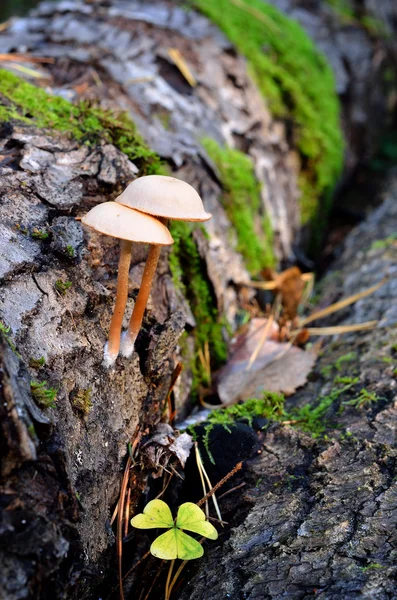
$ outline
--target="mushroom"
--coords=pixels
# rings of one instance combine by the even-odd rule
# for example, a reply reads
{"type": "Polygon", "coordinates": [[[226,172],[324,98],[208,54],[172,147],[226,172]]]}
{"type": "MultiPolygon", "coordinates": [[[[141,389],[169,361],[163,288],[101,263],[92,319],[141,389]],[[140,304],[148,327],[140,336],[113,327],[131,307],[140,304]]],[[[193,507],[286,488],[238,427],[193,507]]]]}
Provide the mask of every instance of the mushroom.
{"type": "MultiPolygon", "coordinates": [[[[158,217],[167,224],[168,219],[202,222],[209,220],[212,214],[205,212],[201,198],[194,188],[187,183],[173,177],[156,175],[150,175],[138,178],[132,182],[116,200],[116,202],[125,206],[158,217]]],[[[144,313],[161,250],[160,246],[152,245],[150,248],[142,279],[140,290],[138,294],[128,329],[122,336],[121,352],[124,357],[131,357],[137,336],[141,327],[144,313]]]]}
{"type": "Polygon", "coordinates": [[[108,341],[104,349],[104,364],[107,368],[113,365],[119,353],[122,322],[128,296],[128,284],[132,242],[155,244],[154,248],[159,248],[163,245],[172,245],[173,240],[166,226],[154,217],[113,202],[106,202],[93,207],[82,219],[82,223],[103,234],[120,239],[120,257],[119,261],[116,300],[110,325],[108,341]]]}

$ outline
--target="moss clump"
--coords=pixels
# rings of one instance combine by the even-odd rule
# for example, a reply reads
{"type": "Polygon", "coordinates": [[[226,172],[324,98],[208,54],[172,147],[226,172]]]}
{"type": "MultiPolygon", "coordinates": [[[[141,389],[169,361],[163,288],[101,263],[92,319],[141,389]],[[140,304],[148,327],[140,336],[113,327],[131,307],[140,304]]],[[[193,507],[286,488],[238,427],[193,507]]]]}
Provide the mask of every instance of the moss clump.
{"type": "MultiPolygon", "coordinates": [[[[286,409],[284,395],[266,391],[261,399],[250,399],[243,403],[224,408],[214,410],[208,417],[204,427],[203,444],[211,461],[214,462],[210,447],[210,434],[215,425],[222,425],[229,433],[233,433],[231,427],[239,420],[245,420],[251,426],[255,417],[261,417],[273,422],[285,423],[291,426],[306,432],[316,438],[324,435],[330,424],[327,419],[327,414],[332,407],[336,410],[336,402],[359,382],[357,377],[345,382],[340,378],[336,378],[330,394],[320,397],[315,404],[307,404],[299,408],[286,409]]],[[[342,409],[344,404],[351,404],[350,402],[342,403],[342,409]]],[[[189,429],[194,432],[194,427],[189,429]]]]}
{"type": "Polygon", "coordinates": [[[42,89],[36,87],[24,81],[15,75],[5,70],[0,69],[0,111],[0,122],[6,122],[13,119],[42,128],[48,128],[67,133],[76,140],[92,144],[102,141],[113,144],[133,160],[140,170],[141,175],[146,174],[157,173],[161,167],[160,158],[148,148],[137,132],[134,124],[125,112],[116,116],[109,111],[105,111],[97,107],[91,106],[86,102],[80,102],[75,105],[60,97],[50,95],[42,89]]]}
{"type": "Polygon", "coordinates": [[[284,395],[270,392],[266,392],[262,399],[250,399],[243,403],[230,406],[225,408],[217,409],[211,412],[207,419],[204,430],[203,443],[211,463],[216,464],[210,449],[210,436],[211,432],[216,425],[222,425],[229,433],[233,433],[231,427],[238,421],[245,420],[251,427],[255,417],[263,417],[272,420],[280,420],[286,416],[284,408],[285,400],[284,395]]]}
{"type": "Polygon", "coordinates": [[[93,405],[91,399],[92,390],[90,389],[79,389],[72,399],[72,404],[74,408],[85,416],[88,415],[93,405]]]}
{"type": "Polygon", "coordinates": [[[300,177],[302,222],[307,223],[315,218],[317,225],[324,220],[329,209],[332,191],[341,171],[343,160],[343,139],[340,123],[340,109],[332,70],[300,25],[287,17],[274,7],[261,0],[241,0],[235,3],[231,0],[192,0],[192,4],[199,9],[218,25],[247,59],[257,84],[274,115],[292,122],[294,126],[293,135],[302,157],[302,171],[300,177]],[[319,206],[319,198],[324,198],[324,202],[319,206]]]}
{"type": "Polygon", "coordinates": [[[67,290],[71,288],[73,284],[72,283],[71,281],[65,281],[65,282],[60,279],[58,279],[55,283],[55,287],[56,291],[62,295],[65,295],[67,290]]]}
{"type": "Polygon", "coordinates": [[[69,257],[70,258],[75,258],[75,250],[72,245],[67,245],[65,249],[66,253],[69,257]]]}
{"type": "Polygon", "coordinates": [[[262,226],[256,227],[256,221],[261,212],[260,185],[256,179],[252,162],[247,155],[237,150],[221,146],[214,140],[207,138],[201,140],[205,149],[220,171],[224,191],[222,202],[227,214],[235,229],[238,241],[237,250],[243,255],[248,270],[253,274],[258,274],[263,267],[274,267],[275,259],[273,251],[273,233],[269,219],[265,216],[262,221],[262,226]]]}
{"type": "Polygon", "coordinates": [[[29,367],[32,368],[37,369],[41,368],[45,366],[46,362],[45,358],[42,356],[39,358],[31,358],[29,361],[29,367]]]}
{"type": "Polygon", "coordinates": [[[31,381],[30,385],[31,393],[33,397],[39,405],[45,408],[55,408],[56,397],[57,395],[57,390],[53,388],[47,387],[47,381],[39,382],[35,381],[31,381]]]}
{"type": "Polygon", "coordinates": [[[397,232],[396,232],[384,239],[374,241],[371,245],[370,250],[386,249],[392,246],[397,246],[397,232]]]}
{"type": "Polygon", "coordinates": [[[11,338],[11,327],[6,325],[1,319],[0,321],[0,334],[3,334],[5,340],[11,349],[18,358],[21,358],[21,356],[17,351],[16,347],[11,338]]]}
{"type": "Polygon", "coordinates": [[[356,397],[348,401],[342,402],[343,406],[350,406],[356,409],[360,409],[364,407],[378,402],[385,399],[378,396],[375,392],[371,392],[363,388],[356,397]]]}
{"type": "Polygon", "coordinates": [[[191,365],[194,380],[193,385],[193,396],[195,395],[201,382],[208,383],[208,375],[198,356],[199,349],[203,349],[206,342],[208,341],[211,358],[211,367],[215,369],[225,362],[227,357],[227,346],[223,338],[223,323],[219,318],[216,302],[211,290],[210,284],[205,276],[205,266],[192,235],[194,227],[200,226],[180,221],[173,221],[169,227],[174,240],[174,244],[169,259],[169,265],[175,286],[182,290],[190,305],[197,324],[194,331],[195,345],[195,355],[191,365]]]}
{"type": "Polygon", "coordinates": [[[31,233],[31,237],[34,239],[43,241],[48,239],[50,234],[49,233],[47,230],[43,229],[39,229],[35,227],[32,231],[31,233]]]}

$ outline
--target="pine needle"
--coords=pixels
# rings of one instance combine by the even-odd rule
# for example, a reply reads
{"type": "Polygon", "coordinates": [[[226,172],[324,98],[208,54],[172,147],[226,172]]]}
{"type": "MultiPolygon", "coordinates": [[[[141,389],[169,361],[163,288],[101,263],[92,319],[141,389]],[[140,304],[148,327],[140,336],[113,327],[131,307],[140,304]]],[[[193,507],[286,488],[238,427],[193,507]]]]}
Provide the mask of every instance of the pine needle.
{"type": "Polygon", "coordinates": [[[175,48],[169,48],[168,53],[170,57],[176,66],[189,84],[192,88],[196,87],[197,83],[186,62],[179,50],[175,48]]]}
{"type": "Polygon", "coordinates": [[[52,64],[56,61],[53,58],[39,57],[32,56],[28,54],[17,54],[10,53],[6,54],[0,54],[0,62],[20,62],[43,63],[52,64]]]}
{"type": "Polygon", "coordinates": [[[325,327],[311,328],[307,328],[307,332],[311,335],[317,336],[328,335],[333,335],[366,330],[373,329],[378,323],[378,321],[372,321],[356,324],[325,327]]]}
{"type": "Polygon", "coordinates": [[[381,282],[363,291],[348,297],[338,302],[333,304],[326,308],[315,312],[307,317],[299,321],[299,327],[303,327],[307,324],[313,321],[338,311],[363,298],[373,293],[379,289],[386,281],[385,277],[381,282]]]}

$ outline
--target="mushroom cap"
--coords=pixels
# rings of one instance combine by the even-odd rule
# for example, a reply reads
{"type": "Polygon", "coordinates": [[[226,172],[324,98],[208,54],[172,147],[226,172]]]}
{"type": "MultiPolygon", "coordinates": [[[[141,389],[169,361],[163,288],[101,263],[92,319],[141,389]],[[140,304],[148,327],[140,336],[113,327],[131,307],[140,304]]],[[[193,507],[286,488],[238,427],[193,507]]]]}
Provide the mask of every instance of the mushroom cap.
{"type": "Polygon", "coordinates": [[[138,178],[132,182],[118,198],[116,198],[116,202],[145,213],[169,219],[188,221],[207,221],[213,216],[205,211],[201,198],[194,188],[185,182],[174,177],[155,175],[149,175],[138,178]]]}
{"type": "Polygon", "coordinates": [[[82,218],[81,222],[100,233],[121,239],[136,242],[160,245],[171,245],[174,241],[166,226],[154,217],[113,202],[107,202],[97,205],[93,208],[82,218]]]}

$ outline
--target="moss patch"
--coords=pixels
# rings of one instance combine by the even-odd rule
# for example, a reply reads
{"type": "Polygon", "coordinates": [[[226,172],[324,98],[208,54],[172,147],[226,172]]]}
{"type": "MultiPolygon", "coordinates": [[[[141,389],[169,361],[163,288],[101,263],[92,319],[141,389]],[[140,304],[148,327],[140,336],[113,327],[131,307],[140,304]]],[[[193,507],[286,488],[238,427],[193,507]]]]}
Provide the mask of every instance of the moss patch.
{"type": "Polygon", "coordinates": [[[205,275],[205,267],[192,234],[194,227],[201,226],[179,221],[172,221],[170,229],[174,242],[169,259],[169,265],[175,286],[182,290],[189,303],[196,321],[197,325],[194,331],[195,345],[195,355],[191,365],[194,380],[193,385],[193,397],[197,392],[200,382],[208,383],[208,376],[198,356],[199,349],[203,349],[206,341],[208,341],[211,358],[211,367],[215,369],[225,362],[227,357],[227,346],[223,338],[223,323],[219,318],[216,301],[212,293],[211,287],[205,275]]]}
{"type": "MultiPolygon", "coordinates": [[[[339,412],[343,411],[344,405],[352,405],[357,408],[357,399],[346,402],[340,402],[341,398],[345,396],[348,392],[352,393],[354,387],[358,382],[358,378],[342,378],[338,377],[334,380],[332,389],[328,395],[319,397],[315,403],[305,405],[299,408],[286,409],[284,395],[266,391],[261,399],[250,399],[243,403],[224,408],[215,409],[208,417],[204,427],[203,443],[211,462],[214,462],[210,447],[210,434],[215,425],[222,425],[229,433],[233,434],[232,427],[236,421],[245,420],[251,427],[255,417],[262,417],[271,422],[283,423],[306,432],[315,438],[325,435],[327,428],[336,426],[328,419],[331,414],[335,415],[339,406],[339,412]]],[[[371,402],[380,400],[371,396],[371,402]]],[[[358,398],[363,398],[362,389],[358,398]]],[[[188,430],[194,433],[194,426],[188,430]]],[[[366,394],[367,404],[370,401],[366,394]]]]}
{"type": "Polygon", "coordinates": [[[274,7],[261,0],[242,0],[235,4],[230,0],[191,0],[192,4],[219,26],[247,59],[254,77],[273,114],[292,123],[295,142],[302,156],[302,170],[300,176],[302,222],[306,223],[314,219],[323,222],[329,209],[332,191],[341,171],[343,160],[343,140],[340,123],[340,109],[332,70],[300,25],[287,17],[274,7]],[[319,207],[319,198],[325,199],[319,207]]]}
{"type": "Polygon", "coordinates": [[[90,105],[86,102],[81,102],[73,104],[58,96],[52,96],[42,89],[27,83],[15,75],[5,70],[0,69],[0,122],[15,120],[41,128],[48,128],[67,133],[77,141],[95,144],[100,141],[105,141],[113,144],[133,160],[143,174],[157,173],[161,165],[159,157],[148,148],[137,132],[134,124],[127,114],[123,113],[116,116],[110,112],[90,105]]]}
{"type": "Polygon", "coordinates": [[[253,165],[250,158],[245,154],[237,150],[221,146],[214,140],[206,138],[201,141],[205,149],[220,171],[224,191],[222,202],[227,214],[235,229],[238,241],[237,248],[244,258],[247,267],[251,274],[257,274],[262,268],[275,266],[275,259],[273,251],[273,233],[269,219],[265,216],[257,228],[256,223],[261,212],[260,186],[255,176],[253,165]]]}

